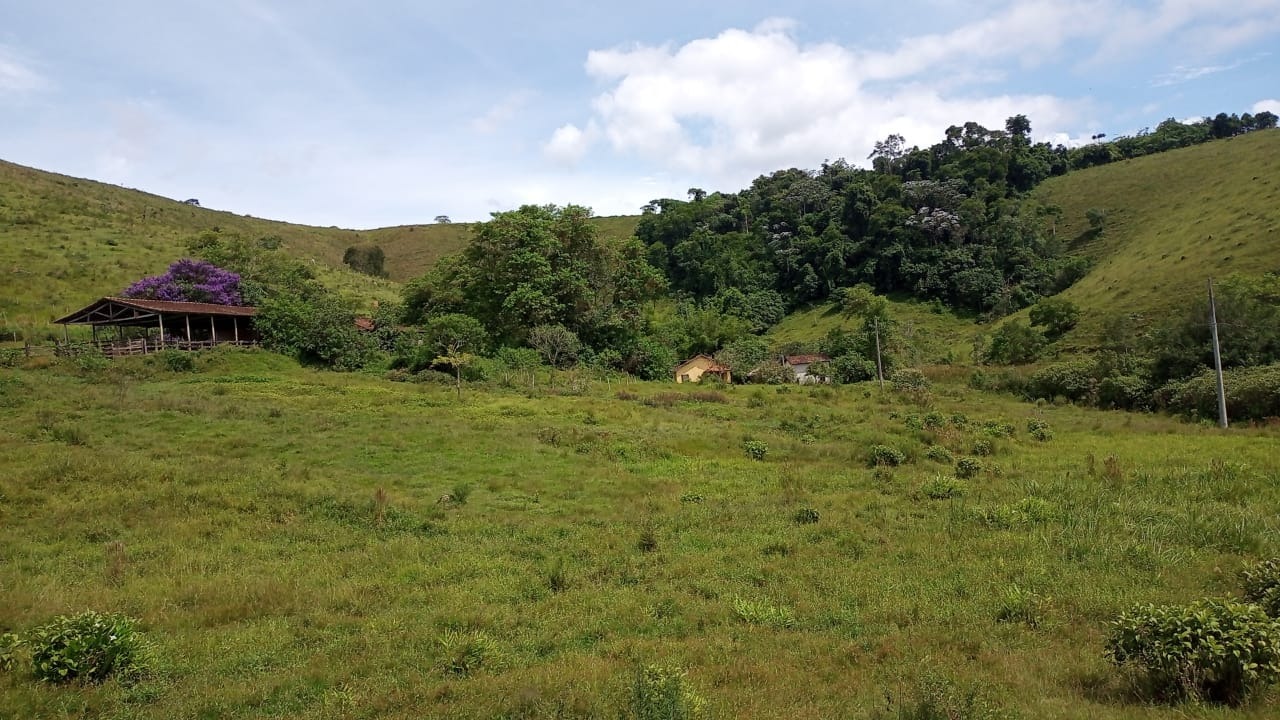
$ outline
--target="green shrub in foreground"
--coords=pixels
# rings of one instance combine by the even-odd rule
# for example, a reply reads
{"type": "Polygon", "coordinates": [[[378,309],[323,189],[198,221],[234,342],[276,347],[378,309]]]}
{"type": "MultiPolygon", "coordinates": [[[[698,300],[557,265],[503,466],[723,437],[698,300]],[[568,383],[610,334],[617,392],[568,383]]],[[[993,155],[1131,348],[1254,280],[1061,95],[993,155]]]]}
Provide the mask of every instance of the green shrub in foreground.
{"type": "Polygon", "coordinates": [[[870,450],[870,461],[873,466],[897,466],[903,464],[906,459],[905,453],[890,446],[882,445],[873,445],[870,450]]]}
{"type": "Polygon", "coordinates": [[[10,633],[0,634],[0,672],[5,672],[10,671],[17,665],[17,652],[22,644],[21,639],[16,634],[10,633]]]}
{"type": "Polygon", "coordinates": [[[47,624],[34,629],[25,637],[25,643],[30,647],[33,672],[38,679],[50,682],[64,682],[77,679],[100,681],[113,675],[126,679],[135,679],[149,671],[149,651],[144,639],[136,629],[137,621],[123,615],[87,611],[74,616],[60,616],[47,624]]]}
{"type": "Polygon", "coordinates": [[[682,668],[671,666],[648,665],[639,670],[632,685],[628,718],[635,720],[695,720],[704,716],[705,701],[693,691],[688,681],[686,672],[682,668]]]}
{"type": "Polygon", "coordinates": [[[744,452],[748,458],[758,461],[763,461],[767,455],[768,451],[768,444],[762,441],[752,440],[748,440],[743,443],[744,452]]]}
{"type": "Polygon", "coordinates": [[[1280,558],[1273,558],[1256,564],[1246,569],[1243,574],[1245,600],[1260,606],[1271,617],[1280,619],[1280,558]]]}
{"type": "Polygon", "coordinates": [[[1138,606],[1124,613],[1111,624],[1106,646],[1106,656],[1117,665],[1131,667],[1143,673],[1153,696],[1163,700],[1196,699],[1235,705],[1243,702],[1253,692],[1275,681],[1280,675],[1280,622],[1267,616],[1259,606],[1207,599],[1184,606],[1138,606]]]}

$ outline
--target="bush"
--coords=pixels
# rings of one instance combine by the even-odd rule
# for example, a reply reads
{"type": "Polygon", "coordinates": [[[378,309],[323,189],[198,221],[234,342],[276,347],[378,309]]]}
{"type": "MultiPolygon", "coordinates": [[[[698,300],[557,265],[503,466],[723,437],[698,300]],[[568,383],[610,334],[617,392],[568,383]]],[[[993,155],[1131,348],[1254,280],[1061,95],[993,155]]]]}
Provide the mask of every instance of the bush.
{"type": "Polygon", "coordinates": [[[1280,558],[1275,558],[1260,562],[1245,570],[1242,574],[1245,599],[1260,606],[1271,617],[1280,619],[1280,558]]]}
{"type": "Polygon", "coordinates": [[[1149,689],[1156,698],[1168,700],[1191,698],[1235,705],[1243,702],[1252,692],[1280,678],[1280,621],[1270,618],[1257,606],[1210,599],[1183,606],[1140,606],[1127,611],[1111,624],[1106,647],[1106,656],[1117,665],[1133,667],[1145,674],[1149,689]]]}
{"type": "Polygon", "coordinates": [[[149,649],[143,637],[136,629],[137,621],[123,615],[87,611],[74,616],[60,616],[47,624],[33,629],[25,639],[30,648],[34,674],[38,679],[49,682],[65,682],[76,680],[101,681],[112,675],[128,680],[138,679],[150,669],[149,649]]]}
{"type": "Polygon", "coordinates": [[[833,378],[837,383],[846,384],[876,379],[877,375],[875,362],[855,353],[850,353],[834,357],[830,363],[830,370],[833,378]]]}
{"type": "Polygon", "coordinates": [[[979,438],[974,441],[972,450],[972,454],[976,456],[990,456],[993,452],[993,444],[991,439],[985,438],[979,438]]]}
{"type": "Polygon", "coordinates": [[[961,458],[956,463],[956,473],[959,478],[967,479],[977,476],[982,470],[982,465],[976,458],[961,458]]]}
{"type": "Polygon", "coordinates": [[[764,460],[768,452],[768,446],[764,441],[751,440],[743,442],[743,448],[747,457],[753,460],[760,461],[764,460]]]}
{"type": "Polygon", "coordinates": [[[874,445],[870,448],[869,457],[871,465],[876,466],[897,466],[903,464],[907,458],[904,453],[890,446],[884,445],[874,445]]]}
{"type": "Polygon", "coordinates": [[[1101,407],[1128,410],[1145,410],[1151,407],[1152,388],[1145,378],[1135,375],[1121,375],[1102,379],[1098,389],[1098,403],[1101,407]]]}
{"type": "Polygon", "coordinates": [[[939,475],[926,482],[921,488],[921,492],[928,498],[938,500],[962,496],[967,490],[966,485],[955,477],[939,475]]]}
{"type": "Polygon", "coordinates": [[[18,635],[11,633],[0,633],[0,672],[5,672],[10,671],[17,665],[17,655],[19,650],[23,643],[21,639],[18,635]]]}
{"type": "Polygon", "coordinates": [[[1095,363],[1091,360],[1078,360],[1050,365],[1039,370],[1032,375],[1028,384],[1028,394],[1033,398],[1043,398],[1049,401],[1060,396],[1075,402],[1091,401],[1097,389],[1097,383],[1094,377],[1095,363]]]}
{"type": "Polygon", "coordinates": [[[1046,600],[1036,593],[1015,584],[1007,587],[1002,596],[996,615],[996,621],[1002,623],[1020,623],[1034,629],[1043,623],[1046,600]]]}
{"type": "Polygon", "coordinates": [[[820,516],[819,512],[815,509],[811,508],[802,508],[795,513],[793,519],[796,524],[815,524],[819,522],[820,516]]]}
{"type": "Polygon", "coordinates": [[[635,720],[695,720],[704,716],[705,701],[695,693],[688,683],[686,672],[682,668],[651,665],[639,669],[632,686],[628,718],[635,720]]]}
{"type": "Polygon", "coordinates": [[[165,349],[152,356],[153,362],[172,372],[193,372],[195,368],[195,358],[193,353],[170,349],[165,349]]]}
{"type": "Polygon", "coordinates": [[[1041,442],[1047,442],[1053,438],[1053,433],[1047,422],[1041,419],[1030,419],[1027,424],[1027,430],[1031,437],[1041,442]]]}
{"type": "MultiPolygon", "coordinates": [[[[1257,419],[1280,416],[1280,364],[1266,366],[1234,369],[1224,372],[1224,382],[1227,393],[1228,416],[1235,419],[1257,419]]],[[[1212,418],[1217,416],[1216,380],[1212,371],[1207,371],[1202,374],[1182,382],[1172,383],[1161,389],[1157,394],[1159,402],[1175,412],[1182,412],[1212,418]]]]}
{"type": "Polygon", "coordinates": [[[905,368],[894,372],[891,379],[892,385],[895,391],[906,393],[917,393],[926,392],[930,386],[929,381],[919,369],[905,368]]]}
{"type": "Polygon", "coordinates": [[[1046,335],[1051,338],[1059,338],[1076,325],[1080,312],[1075,304],[1063,298],[1054,297],[1041,299],[1030,309],[1029,318],[1032,325],[1044,327],[1046,335]]]}
{"type": "Polygon", "coordinates": [[[944,447],[940,445],[933,445],[928,448],[925,453],[926,458],[933,461],[942,463],[951,464],[954,460],[952,454],[944,447]]]}
{"type": "Polygon", "coordinates": [[[1007,365],[1027,364],[1038,360],[1047,342],[1043,334],[1020,320],[1015,319],[1005,323],[993,333],[985,355],[986,360],[993,363],[1007,365]]]}

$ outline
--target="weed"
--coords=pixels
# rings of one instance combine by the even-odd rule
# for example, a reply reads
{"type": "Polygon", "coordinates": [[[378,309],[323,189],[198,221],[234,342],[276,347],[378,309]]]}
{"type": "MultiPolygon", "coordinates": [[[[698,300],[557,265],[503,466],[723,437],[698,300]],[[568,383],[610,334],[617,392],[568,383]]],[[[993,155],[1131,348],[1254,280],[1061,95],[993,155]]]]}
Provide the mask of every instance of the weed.
{"type": "Polygon", "coordinates": [[[461,505],[465,505],[470,497],[473,489],[472,484],[461,482],[453,485],[450,493],[455,503],[461,505]]]}
{"type": "Polygon", "coordinates": [[[1117,457],[1113,455],[1108,455],[1103,462],[1103,477],[1107,480],[1113,482],[1118,482],[1122,480],[1124,475],[1120,462],[1117,457]]]}
{"type": "Polygon", "coordinates": [[[656,551],[659,545],[655,529],[652,523],[647,523],[641,531],[639,538],[637,542],[637,547],[641,552],[648,553],[656,551]]]}
{"type": "Polygon", "coordinates": [[[796,622],[794,615],[790,609],[763,601],[754,601],[735,596],[732,602],[732,607],[737,617],[748,624],[783,629],[795,627],[796,622]]]}
{"type": "Polygon", "coordinates": [[[682,503],[693,504],[698,504],[704,502],[705,500],[704,496],[697,493],[688,492],[681,495],[680,500],[682,503]]]}
{"type": "Polygon", "coordinates": [[[1280,619],[1280,558],[1273,558],[1255,564],[1245,569],[1242,573],[1245,600],[1258,605],[1269,615],[1274,618],[1280,619]]]}
{"type": "Polygon", "coordinates": [[[569,585],[569,581],[563,560],[557,559],[545,574],[546,585],[552,593],[561,593],[568,589],[569,585]]]}
{"type": "Polygon", "coordinates": [[[873,715],[876,720],[888,720],[892,718],[899,720],[1002,720],[1010,716],[978,686],[961,686],[952,680],[930,673],[917,683],[906,696],[895,704],[892,696],[887,696],[889,701],[887,712],[873,715]]]}
{"type": "Polygon", "coordinates": [[[1036,440],[1042,442],[1047,442],[1053,438],[1053,433],[1047,422],[1041,419],[1033,419],[1028,421],[1027,426],[1027,430],[1030,436],[1036,440]]]}
{"type": "Polygon", "coordinates": [[[640,396],[637,394],[628,390],[619,390],[614,397],[621,401],[633,401],[638,400],[640,396]]]}
{"type": "Polygon", "coordinates": [[[943,475],[937,475],[923,485],[920,490],[926,497],[937,500],[954,498],[964,495],[967,490],[966,485],[955,477],[943,475]]]}
{"type": "Polygon", "coordinates": [[[946,417],[940,412],[933,411],[926,414],[923,419],[923,427],[929,429],[941,429],[946,423],[946,417]]]}
{"type": "Polygon", "coordinates": [[[688,397],[691,401],[703,403],[725,404],[729,402],[728,397],[719,391],[710,390],[708,391],[697,391],[690,393],[688,397]]]}
{"type": "Polygon", "coordinates": [[[385,522],[386,513],[389,503],[389,496],[384,488],[378,487],[375,491],[373,496],[374,518],[375,525],[380,528],[384,526],[385,522]]]}
{"type": "Polygon", "coordinates": [[[991,440],[987,438],[979,438],[974,441],[972,449],[972,454],[976,456],[990,456],[993,452],[993,444],[991,440]]]}
{"type": "Polygon", "coordinates": [[[748,440],[743,443],[743,450],[747,457],[753,460],[759,461],[763,461],[767,455],[769,449],[766,442],[755,440],[748,440]]]}
{"type": "Polygon", "coordinates": [[[819,522],[820,516],[817,510],[810,508],[801,508],[793,515],[793,521],[797,524],[815,524],[819,522]]]}
{"type": "Polygon", "coordinates": [[[677,392],[661,392],[646,398],[641,402],[646,405],[652,407],[668,408],[673,407],[684,399],[684,394],[677,392]]]}
{"type": "Polygon", "coordinates": [[[0,672],[8,672],[13,670],[19,662],[19,653],[24,643],[21,637],[14,633],[0,633],[0,672]]]}
{"type": "Polygon", "coordinates": [[[690,684],[685,669],[675,666],[648,665],[639,669],[632,683],[627,717],[633,720],[696,720],[704,716],[705,701],[695,693],[690,684]]]}
{"type": "Polygon", "coordinates": [[[482,632],[473,630],[449,630],[438,639],[442,654],[441,669],[445,674],[463,677],[468,677],[483,669],[496,669],[502,665],[499,646],[487,635],[482,632]]]}
{"type": "Polygon", "coordinates": [[[125,544],[120,541],[113,541],[105,544],[104,549],[106,572],[106,580],[113,585],[120,585],[123,581],[126,563],[126,551],[125,544]]]}
{"type": "Polygon", "coordinates": [[[67,424],[56,425],[49,429],[49,436],[54,440],[74,446],[85,446],[89,444],[89,439],[88,434],[84,429],[77,425],[67,424]]]}
{"type": "Polygon", "coordinates": [[[1039,627],[1043,623],[1047,600],[1036,593],[1016,584],[1007,587],[1002,594],[996,614],[996,621],[1002,623],[1021,623],[1032,629],[1039,627]]]}
{"type": "Polygon", "coordinates": [[[939,445],[933,445],[928,448],[925,453],[925,457],[930,460],[941,463],[950,464],[954,461],[952,454],[948,451],[946,447],[939,445]]]}

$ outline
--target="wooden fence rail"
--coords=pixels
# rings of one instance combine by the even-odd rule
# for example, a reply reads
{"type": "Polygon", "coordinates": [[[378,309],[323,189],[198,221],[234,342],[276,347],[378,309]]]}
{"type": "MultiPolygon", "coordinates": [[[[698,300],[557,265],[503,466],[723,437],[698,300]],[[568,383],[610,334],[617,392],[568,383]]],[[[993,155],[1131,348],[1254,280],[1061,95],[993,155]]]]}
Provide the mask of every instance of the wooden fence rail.
{"type": "Polygon", "coordinates": [[[257,345],[257,341],[191,341],[170,339],[165,342],[155,338],[140,338],[129,340],[86,342],[60,342],[50,345],[26,344],[20,347],[0,348],[0,366],[11,365],[24,358],[43,357],[73,357],[88,354],[101,354],[108,358],[114,358],[149,354],[165,350],[194,351],[211,349],[220,346],[248,347],[257,345]]]}

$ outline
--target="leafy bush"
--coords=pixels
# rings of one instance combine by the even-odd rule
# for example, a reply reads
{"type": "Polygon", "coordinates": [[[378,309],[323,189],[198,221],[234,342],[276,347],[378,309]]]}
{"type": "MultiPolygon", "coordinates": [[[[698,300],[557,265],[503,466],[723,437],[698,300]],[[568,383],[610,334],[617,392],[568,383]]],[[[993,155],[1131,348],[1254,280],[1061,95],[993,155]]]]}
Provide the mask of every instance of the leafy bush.
{"type": "Polygon", "coordinates": [[[1280,619],[1280,558],[1275,558],[1260,562],[1245,570],[1242,574],[1245,599],[1260,606],[1271,617],[1280,619]]]}
{"type": "MultiPolygon", "coordinates": [[[[1225,372],[1224,376],[1227,398],[1228,416],[1237,419],[1257,419],[1280,416],[1280,364],[1266,366],[1234,369],[1225,372]]],[[[1212,371],[1208,371],[1182,382],[1171,383],[1157,393],[1158,402],[1173,411],[1194,414],[1204,417],[1217,417],[1216,380],[1212,371]]]]}
{"type": "Polygon", "coordinates": [[[794,615],[789,608],[778,606],[762,601],[753,601],[738,597],[735,597],[732,602],[732,606],[735,613],[740,619],[749,624],[778,628],[792,628],[796,622],[794,615]]]}
{"type": "Polygon", "coordinates": [[[469,631],[449,630],[439,640],[443,656],[440,669],[446,674],[467,677],[484,668],[492,669],[501,666],[500,651],[496,643],[488,636],[482,632],[473,630],[469,631]]]}
{"type": "Polygon", "coordinates": [[[1143,377],[1136,375],[1120,375],[1104,378],[1098,386],[1098,403],[1100,407],[1128,410],[1145,410],[1151,408],[1152,390],[1148,381],[1143,377]]]}
{"type": "Polygon", "coordinates": [[[871,447],[869,453],[869,457],[871,465],[876,466],[897,466],[903,464],[906,459],[905,453],[890,446],[877,444],[871,447]]]}
{"type": "Polygon", "coordinates": [[[123,615],[87,611],[73,616],[59,616],[49,623],[31,630],[24,640],[30,648],[33,671],[38,679],[49,682],[65,682],[78,679],[100,681],[114,675],[126,680],[137,679],[150,670],[150,654],[148,645],[137,629],[137,620],[123,615]]]}
{"type": "Polygon", "coordinates": [[[936,475],[921,487],[921,491],[927,498],[938,500],[962,496],[967,490],[966,485],[955,477],[940,475],[936,475]]]}
{"type": "Polygon", "coordinates": [[[372,337],[356,328],[353,308],[334,293],[318,292],[307,298],[281,294],[264,300],[258,307],[255,324],[265,348],[297,358],[300,362],[324,366],[337,370],[353,370],[361,368],[371,360],[376,350],[376,340],[372,337]]]}
{"type": "Polygon", "coordinates": [[[1097,390],[1097,382],[1094,377],[1095,362],[1091,360],[1078,360],[1050,365],[1039,370],[1031,376],[1028,386],[1028,393],[1031,397],[1049,400],[1060,397],[1076,402],[1090,401],[1097,390]]]}
{"type": "Polygon", "coordinates": [[[836,383],[846,384],[871,380],[877,378],[877,372],[875,362],[855,353],[851,353],[834,357],[829,364],[831,375],[836,383]]]}
{"type": "Polygon", "coordinates": [[[674,666],[647,665],[639,670],[632,685],[628,718],[632,720],[696,720],[704,716],[705,701],[693,691],[688,681],[686,672],[681,668],[674,666]]]}
{"type": "Polygon", "coordinates": [[[1032,325],[1044,327],[1046,335],[1051,338],[1059,338],[1076,325],[1080,314],[1078,307],[1068,300],[1059,297],[1043,298],[1030,309],[1029,318],[1032,325]]]}
{"type": "Polygon", "coordinates": [[[748,440],[743,443],[743,448],[747,457],[753,460],[760,461],[764,460],[768,452],[768,446],[765,442],[756,440],[748,440]]]}
{"type": "Polygon", "coordinates": [[[171,372],[191,372],[195,370],[195,358],[194,353],[171,349],[165,349],[149,357],[147,362],[157,364],[171,372]]]}
{"type": "Polygon", "coordinates": [[[991,439],[987,438],[979,438],[974,441],[972,450],[972,454],[976,456],[990,456],[993,452],[993,444],[991,439]]]}
{"type": "Polygon", "coordinates": [[[933,445],[928,448],[925,453],[926,458],[933,461],[942,463],[951,464],[955,460],[948,449],[940,445],[933,445]]]}
{"type": "Polygon", "coordinates": [[[927,391],[930,387],[928,379],[920,370],[912,368],[904,368],[894,372],[891,379],[892,385],[895,391],[906,393],[918,393],[927,391]]]}
{"type": "Polygon", "coordinates": [[[1030,363],[1039,359],[1046,343],[1045,335],[1020,320],[1015,319],[1005,323],[992,334],[991,341],[985,352],[985,359],[989,362],[1006,365],[1017,365],[1030,363]]]}
{"type": "Polygon", "coordinates": [[[1239,705],[1254,691],[1280,678],[1280,622],[1267,616],[1258,606],[1211,599],[1206,599],[1184,606],[1139,606],[1124,613],[1111,624],[1106,646],[1106,656],[1117,665],[1133,667],[1145,674],[1149,689],[1157,698],[1169,700],[1187,698],[1239,705]]]}
{"type": "Polygon", "coordinates": [[[968,479],[976,476],[983,470],[982,465],[976,458],[960,458],[956,463],[956,473],[959,478],[968,479]]]}
{"type": "Polygon", "coordinates": [[[944,427],[946,423],[945,417],[942,413],[934,411],[926,414],[923,419],[923,426],[926,428],[935,430],[944,427]]]}
{"type": "Polygon", "coordinates": [[[1031,437],[1042,442],[1047,442],[1053,438],[1053,433],[1047,422],[1041,419],[1030,419],[1027,424],[1027,430],[1031,437]]]}
{"type": "Polygon", "coordinates": [[[0,633],[0,672],[5,672],[10,671],[16,666],[18,658],[18,652],[23,643],[21,639],[18,635],[11,633],[0,633]]]}

